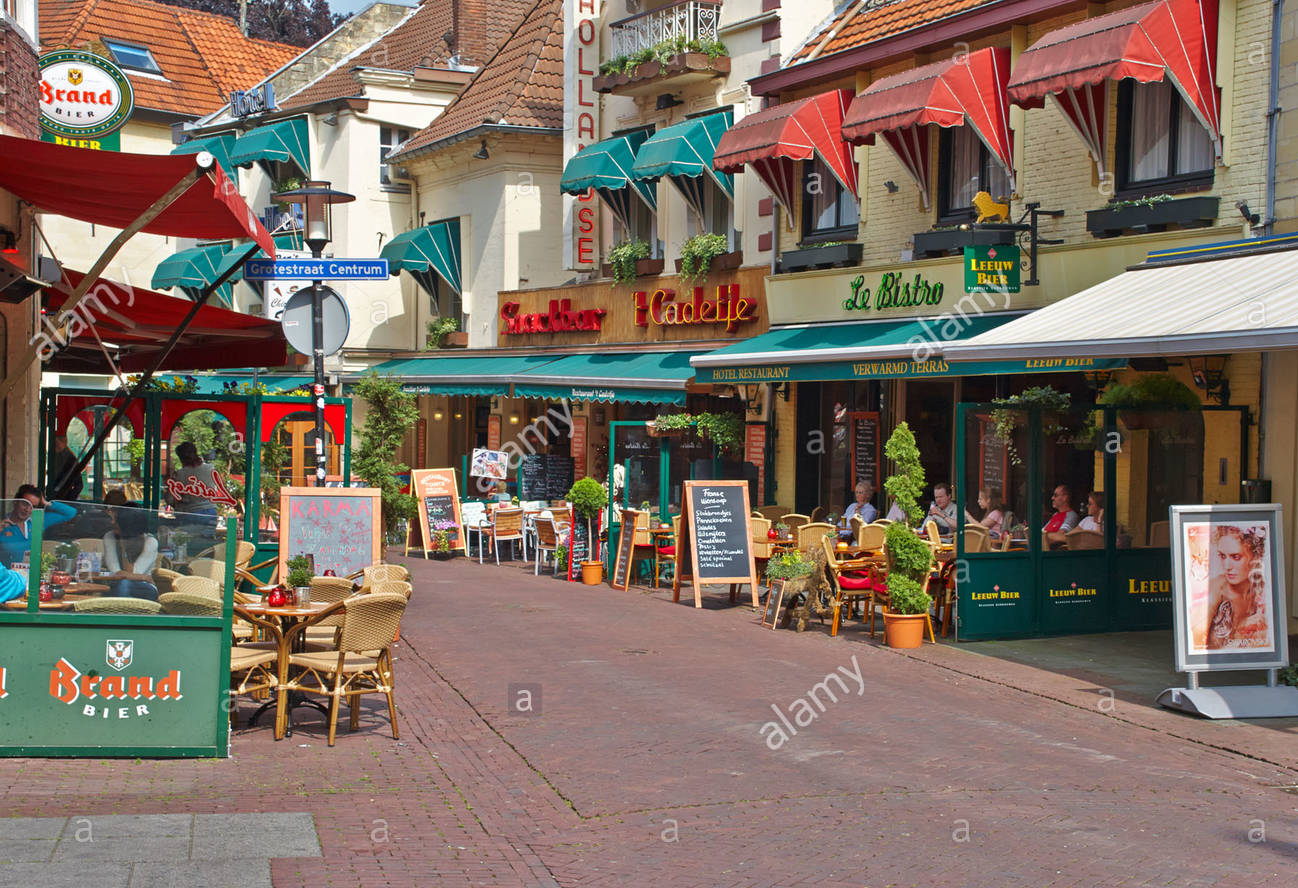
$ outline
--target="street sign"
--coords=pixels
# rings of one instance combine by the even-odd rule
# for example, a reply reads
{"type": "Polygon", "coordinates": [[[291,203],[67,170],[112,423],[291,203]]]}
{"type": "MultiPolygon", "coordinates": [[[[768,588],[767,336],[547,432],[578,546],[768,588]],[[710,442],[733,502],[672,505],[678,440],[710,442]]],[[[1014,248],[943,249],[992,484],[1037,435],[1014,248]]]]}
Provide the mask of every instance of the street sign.
{"type": "MultiPolygon", "coordinates": [[[[286,340],[297,351],[306,355],[313,355],[312,332],[312,287],[306,287],[299,290],[290,297],[281,317],[281,324],[286,340]]],[[[322,286],[323,353],[330,356],[340,350],[346,340],[350,326],[349,313],[345,302],[337,291],[327,286],[322,286]]]]}
{"type": "Polygon", "coordinates": [[[279,280],[381,280],[389,277],[389,265],[387,259],[312,259],[255,259],[246,261],[244,267],[244,279],[254,281],[279,280]]]}
{"type": "MultiPolygon", "coordinates": [[[[293,294],[304,287],[310,286],[310,282],[292,281],[284,281],[276,279],[263,282],[264,316],[269,319],[276,321],[281,320],[284,309],[293,294]]],[[[310,253],[306,251],[300,251],[277,249],[277,256],[283,259],[310,258],[310,253]]]]}

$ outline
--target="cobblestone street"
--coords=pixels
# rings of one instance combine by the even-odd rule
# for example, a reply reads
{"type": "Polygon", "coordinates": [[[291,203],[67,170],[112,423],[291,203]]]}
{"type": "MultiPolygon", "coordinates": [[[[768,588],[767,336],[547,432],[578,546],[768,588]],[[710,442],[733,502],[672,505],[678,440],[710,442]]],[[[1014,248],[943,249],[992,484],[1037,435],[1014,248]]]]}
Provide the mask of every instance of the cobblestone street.
{"type": "Polygon", "coordinates": [[[361,727],[328,749],[317,715],[306,713],[293,737],[276,744],[268,726],[236,729],[229,761],[0,760],[7,817],[48,819],[0,821],[0,884],[84,885],[93,859],[96,885],[306,885],[731,886],[1063,886],[1288,884],[1295,866],[1295,764],[1279,742],[1249,750],[1250,737],[1293,737],[1249,724],[1206,735],[1199,723],[1170,714],[1091,710],[1053,694],[997,681],[986,661],[956,648],[921,660],[876,647],[854,621],[834,640],[815,622],[804,634],[760,628],[747,608],[729,608],[722,593],[705,596],[705,610],[672,604],[668,594],[563,583],[515,565],[482,566],[463,560],[413,563],[415,594],[404,624],[397,665],[401,740],[392,740],[385,712],[369,702],[361,727]],[[95,829],[96,821],[120,825],[123,815],[251,815],[288,815],[295,837],[310,814],[321,850],[298,857],[274,857],[276,845],[242,856],[248,831],[231,830],[224,854],[192,846],[188,857],[220,864],[167,872],[146,829],[95,829]],[[511,711],[520,700],[533,703],[533,713],[511,711]],[[976,659],[984,676],[960,671],[976,659]],[[80,817],[91,842],[73,834],[80,817]]]}

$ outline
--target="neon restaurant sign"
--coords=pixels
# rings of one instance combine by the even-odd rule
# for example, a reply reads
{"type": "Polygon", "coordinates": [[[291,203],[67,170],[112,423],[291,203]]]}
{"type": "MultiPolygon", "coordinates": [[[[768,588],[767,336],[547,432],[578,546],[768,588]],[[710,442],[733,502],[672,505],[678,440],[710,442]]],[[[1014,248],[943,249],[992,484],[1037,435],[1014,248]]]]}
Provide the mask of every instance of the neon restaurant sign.
{"type": "Polygon", "coordinates": [[[646,291],[634,292],[635,324],[640,327],[712,324],[724,324],[727,332],[734,332],[739,324],[757,321],[757,301],[741,295],[738,283],[717,285],[714,297],[705,299],[703,286],[693,287],[691,298],[678,301],[676,290],[658,289],[651,294],[646,291]]]}

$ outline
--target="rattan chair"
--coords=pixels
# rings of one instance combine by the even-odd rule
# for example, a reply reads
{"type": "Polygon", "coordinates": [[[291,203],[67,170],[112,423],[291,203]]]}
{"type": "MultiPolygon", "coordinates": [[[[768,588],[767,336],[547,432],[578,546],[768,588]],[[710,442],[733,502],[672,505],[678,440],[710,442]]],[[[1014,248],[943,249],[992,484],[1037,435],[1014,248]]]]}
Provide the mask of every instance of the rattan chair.
{"type": "Polygon", "coordinates": [[[171,579],[171,592],[203,596],[220,602],[222,598],[222,585],[215,580],[205,576],[181,576],[171,579]]]}
{"type": "Polygon", "coordinates": [[[871,523],[861,525],[855,537],[856,545],[860,548],[872,551],[881,551],[884,547],[887,530],[886,526],[871,523]]]}
{"type": "Polygon", "coordinates": [[[809,516],[798,513],[791,513],[783,515],[779,518],[779,522],[787,525],[791,533],[796,533],[801,526],[810,522],[809,516]]]}
{"type": "MultiPolygon", "coordinates": [[[[322,604],[333,604],[347,600],[357,594],[353,589],[351,579],[319,576],[313,577],[310,586],[311,602],[322,604]]],[[[335,650],[338,642],[337,635],[342,626],[343,614],[339,612],[333,616],[313,622],[304,632],[307,648],[314,650],[335,650]]]]}
{"type": "Polygon", "coordinates": [[[159,596],[162,613],[173,615],[196,616],[211,616],[220,617],[222,613],[222,601],[205,594],[197,594],[185,592],[170,592],[159,596]]]}
{"type": "Polygon", "coordinates": [[[826,515],[827,511],[825,506],[818,506],[809,514],[810,522],[813,523],[820,522],[826,515]]]}
{"type": "Polygon", "coordinates": [[[76,613],[112,614],[127,615],[151,615],[161,613],[162,607],[158,602],[145,599],[129,597],[98,597],[75,602],[72,607],[76,613]]]}
{"type": "Polygon", "coordinates": [[[1104,548],[1104,535],[1099,531],[1087,529],[1076,528],[1065,534],[1065,545],[1068,550],[1095,550],[1104,548]]]}
{"type": "Polygon", "coordinates": [[[402,594],[408,601],[411,596],[412,592],[412,585],[408,582],[397,580],[384,580],[373,583],[369,588],[369,594],[402,594]]]}
{"type": "MultiPolygon", "coordinates": [[[[286,673],[278,688],[279,699],[277,731],[282,732],[287,712],[287,693],[294,692],[323,695],[330,698],[328,745],[332,747],[335,743],[338,713],[343,697],[347,698],[350,712],[349,729],[359,728],[359,702],[362,694],[383,693],[387,699],[393,739],[399,739],[394,693],[395,682],[390,650],[407,603],[405,595],[375,592],[367,595],[355,596],[324,611],[316,620],[330,616],[346,606],[337,650],[289,654],[286,673]]],[[[291,648],[293,634],[311,626],[315,619],[290,629],[287,640],[291,648]]]]}
{"type": "Polygon", "coordinates": [[[824,522],[813,522],[802,525],[794,530],[794,536],[797,548],[802,551],[807,552],[819,544],[822,537],[830,537],[832,542],[837,540],[837,529],[831,524],[824,522]]]}
{"type": "Polygon", "coordinates": [[[975,553],[992,551],[990,532],[984,527],[977,524],[965,526],[963,541],[965,553],[975,553]]]}
{"type": "Polygon", "coordinates": [[[189,562],[190,575],[206,577],[223,584],[225,574],[225,564],[223,560],[207,557],[199,557],[189,562]]]}
{"type": "Polygon", "coordinates": [[[543,518],[539,517],[533,522],[536,534],[535,545],[535,564],[534,575],[539,575],[539,571],[544,554],[548,552],[552,565],[552,571],[557,574],[557,559],[556,554],[559,542],[552,518],[543,518]]]}
{"type": "Polygon", "coordinates": [[[761,516],[775,522],[780,520],[783,515],[787,513],[787,508],[779,505],[768,505],[757,507],[755,511],[761,514],[761,516]]]}
{"type": "Polygon", "coordinates": [[[825,537],[821,543],[825,555],[826,563],[835,595],[831,606],[833,611],[830,635],[837,636],[841,624],[842,610],[845,605],[854,611],[857,602],[864,602],[869,616],[869,631],[872,637],[875,633],[874,622],[876,602],[887,606],[887,591],[878,565],[873,563],[855,564],[839,561],[836,556],[836,546],[833,537],[825,537]]]}
{"type": "MultiPolygon", "coordinates": [[[[258,633],[269,639],[266,646],[250,647],[238,644],[232,645],[230,657],[231,693],[230,718],[232,725],[237,723],[237,709],[234,703],[235,696],[248,696],[260,701],[276,690],[282,673],[281,652],[282,633],[277,622],[248,612],[236,605],[233,612],[237,619],[257,629],[258,633]]],[[[284,736],[278,718],[274,727],[276,740],[284,736]]]]}
{"type": "Polygon", "coordinates": [[[758,560],[765,560],[771,558],[771,544],[769,533],[772,523],[770,519],[753,517],[750,521],[752,533],[753,557],[758,560]]]}
{"type": "MultiPolygon", "coordinates": [[[[494,551],[496,563],[500,564],[500,542],[522,542],[524,538],[522,530],[522,519],[523,513],[520,508],[503,508],[496,510],[491,514],[489,523],[481,528],[486,537],[494,551]]],[[[484,562],[484,554],[480,547],[480,563],[484,562]]]]}
{"type": "Polygon", "coordinates": [[[406,567],[396,564],[383,563],[369,566],[363,569],[362,573],[364,584],[370,583],[381,580],[391,580],[410,581],[410,572],[406,567]]]}
{"type": "Polygon", "coordinates": [[[172,581],[185,575],[175,571],[163,568],[155,568],[151,573],[151,577],[155,586],[158,590],[160,594],[165,594],[173,591],[172,581]]]}

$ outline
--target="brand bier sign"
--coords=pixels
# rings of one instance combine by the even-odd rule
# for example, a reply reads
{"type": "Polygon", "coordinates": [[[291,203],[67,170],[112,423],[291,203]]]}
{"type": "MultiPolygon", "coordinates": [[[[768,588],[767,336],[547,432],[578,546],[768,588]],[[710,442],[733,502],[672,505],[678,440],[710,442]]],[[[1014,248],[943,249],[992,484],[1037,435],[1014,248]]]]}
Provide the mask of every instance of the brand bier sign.
{"type": "Polygon", "coordinates": [[[125,74],[112,61],[91,53],[73,50],[62,50],[42,55],[38,61],[40,76],[39,88],[40,122],[44,131],[58,141],[96,148],[101,146],[88,142],[114,132],[126,123],[133,110],[133,88],[125,74]]]}

